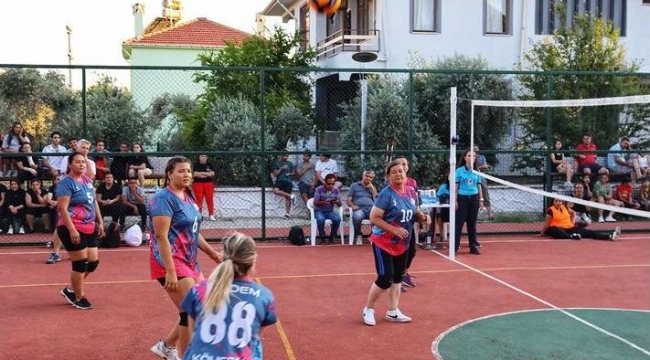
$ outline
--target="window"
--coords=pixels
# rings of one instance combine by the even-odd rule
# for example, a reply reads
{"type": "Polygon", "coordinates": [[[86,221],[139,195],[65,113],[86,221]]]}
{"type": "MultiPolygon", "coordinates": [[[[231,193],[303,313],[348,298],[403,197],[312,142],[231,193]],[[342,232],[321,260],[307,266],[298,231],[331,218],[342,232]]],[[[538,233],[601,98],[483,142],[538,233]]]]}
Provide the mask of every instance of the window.
{"type": "Polygon", "coordinates": [[[576,15],[587,15],[604,19],[612,22],[614,28],[619,29],[622,36],[625,36],[626,30],[626,0],[536,0],[536,34],[551,34],[563,22],[570,28],[576,15]],[[565,4],[567,10],[566,18],[561,19],[554,9],[554,2],[560,2],[565,4]]]}
{"type": "Polygon", "coordinates": [[[511,0],[484,0],[484,30],[485,34],[511,34],[512,4],[511,0]]]}
{"type": "Polygon", "coordinates": [[[642,3],[645,4],[650,5],[650,0],[643,0],[642,3]]]}
{"type": "Polygon", "coordinates": [[[411,26],[412,32],[440,32],[440,0],[411,0],[411,26]]]}
{"type": "Polygon", "coordinates": [[[304,5],[300,10],[299,20],[300,24],[300,29],[303,33],[303,37],[300,43],[300,50],[307,50],[310,45],[310,9],[308,5],[304,5]]]}

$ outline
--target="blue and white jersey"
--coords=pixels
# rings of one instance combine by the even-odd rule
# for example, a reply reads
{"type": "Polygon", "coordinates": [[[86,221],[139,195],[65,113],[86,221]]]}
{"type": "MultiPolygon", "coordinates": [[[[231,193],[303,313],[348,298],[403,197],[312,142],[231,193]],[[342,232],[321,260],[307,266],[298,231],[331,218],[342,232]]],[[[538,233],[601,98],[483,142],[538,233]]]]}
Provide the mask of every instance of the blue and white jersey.
{"type": "Polygon", "coordinates": [[[458,185],[458,194],[461,195],[466,195],[466,196],[478,194],[479,189],[478,186],[481,182],[482,178],[478,175],[473,173],[472,169],[468,169],[465,165],[456,169],[455,181],[458,185]]]}
{"type": "Polygon", "coordinates": [[[255,282],[249,277],[234,278],[227,307],[222,305],[216,312],[209,314],[204,313],[203,305],[207,291],[207,280],[202,281],[193,287],[182,302],[181,307],[187,314],[195,320],[191,341],[188,349],[185,353],[183,359],[187,360],[198,359],[214,359],[259,360],[263,359],[262,343],[260,337],[260,331],[263,326],[271,325],[277,323],[276,305],[273,295],[269,289],[255,282]]]}
{"type": "MultiPolygon", "coordinates": [[[[413,188],[409,186],[405,186],[405,191],[401,194],[396,191],[393,187],[387,186],[378,193],[374,206],[384,211],[383,220],[394,226],[404,228],[411,234],[413,230],[413,225],[418,204],[418,199],[417,194],[413,188]]],[[[408,247],[409,243],[409,237],[402,239],[373,225],[370,240],[383,250],[394,256],[399,255],[404,253],[408,247]]]]}

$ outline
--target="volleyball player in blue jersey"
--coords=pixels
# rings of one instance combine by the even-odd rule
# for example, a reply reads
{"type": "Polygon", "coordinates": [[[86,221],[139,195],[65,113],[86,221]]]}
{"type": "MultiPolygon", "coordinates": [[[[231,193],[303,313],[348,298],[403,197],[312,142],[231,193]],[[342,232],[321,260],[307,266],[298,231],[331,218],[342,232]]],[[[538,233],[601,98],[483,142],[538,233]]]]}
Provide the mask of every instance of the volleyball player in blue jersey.
{"type": "Polygon", "coordinates": [[[472,165],[476,165],[476,156],[474,152],[470,150],[466,150],[463,155],[462,160],[458,162],[464,165],[456,169],[456,173],[455,182],[457,183],[456,194],[457,199],[456,204],[455,248],[455,252],[458,252],[460,248],[460,239],[463,226],[466,222],[470,249],[470,253],[476,255],[480,255],[479,244],[477,240],[477,222],[479,207],[483,207],[484,200],[482,194],[481,185],[481,177],[471,171],[477,167],[472,165]]]}
{"type": "Polygon", "coordinates": [[[277,322],[276,305],[273,295],[266,287],[255,282],[250,276],[254,269],[257,256],[255,243],[252,238],[240,233],[236,233],[223,240],[222,262],[207,279],[196,284],[185,298],[181,306],[190,318],[189,326],[192,331],[190,346],[184,356],[185,359],[234,359],[259,360],[263,359],[262,347],[260,335],[262,328],[277,322]]]}
{"type": "Polygon", "coordinates": [[[408,322],[412,320],[398,309],[402,277],[405,272],[408,254],[409,238],[412,234],[414,221],[430,223],[430,217],[421,211],[418,207],[417,194],[413,188],[406,185],[407,174],[401,162],[396,160],[388,164],[386,171],[389,185],[383,188],[378,195],[370,214],[370,220],[373,225],[372,232],[370,236],[377,274],[377,278],[370,288],[366,305],[362,313],[364,324],[372,326],[376,325],[374,304],[386,290],[389,297],[389,306],[385,316],[386,320],[397,322],[408,322]]]}

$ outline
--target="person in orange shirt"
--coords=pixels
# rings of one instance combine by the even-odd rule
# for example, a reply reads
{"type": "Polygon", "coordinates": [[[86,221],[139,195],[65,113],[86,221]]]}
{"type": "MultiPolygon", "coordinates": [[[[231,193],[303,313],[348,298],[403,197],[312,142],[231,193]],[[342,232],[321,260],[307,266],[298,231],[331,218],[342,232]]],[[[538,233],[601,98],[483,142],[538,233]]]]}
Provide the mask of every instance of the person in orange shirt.
{"type": "Polygon", "coordinates": [[[567,239],[580,240],[583,238],[589,238],[599,240],[604,240],[617,241],[621,231],[619,226],[612,233],[600,232],[589,230],[585,227],[579,227],[575,225],[576,213],[565,205],[561,199],[553,199],[553,204],[548,209],[546,213],[546,221],[541,231],[541,235],[547,235],[557,239],[567,239]]]}

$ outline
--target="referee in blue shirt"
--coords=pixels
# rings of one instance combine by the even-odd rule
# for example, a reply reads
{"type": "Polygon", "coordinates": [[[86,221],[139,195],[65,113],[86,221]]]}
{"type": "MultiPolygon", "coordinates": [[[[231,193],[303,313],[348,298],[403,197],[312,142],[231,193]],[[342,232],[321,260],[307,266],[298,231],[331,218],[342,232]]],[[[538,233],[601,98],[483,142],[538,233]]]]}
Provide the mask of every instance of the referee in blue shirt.
{"type": "Polygon", "coordinates": [[[481,188],[481,178],[479,175],[472,173],[472,163],[476,164],[476,156],[474,152],[470,150],[466,150],[463,155],[462,160],[458,162],[464,165],[456,169],[455,181],[457,185],[456,190],[457,194],[456,209],[455,250],[457,254],[460,248],[460,239],[463,226],[466,222],[469,241],[470,253],[476,255],[480,255],[479,244],[477,240],[477,222],[479,207],[483,206],[483,198],[481,188]]]}

